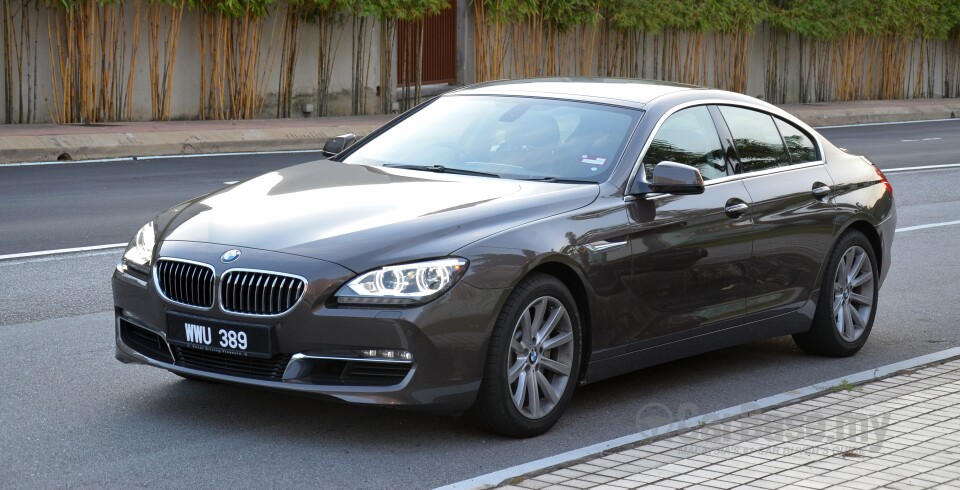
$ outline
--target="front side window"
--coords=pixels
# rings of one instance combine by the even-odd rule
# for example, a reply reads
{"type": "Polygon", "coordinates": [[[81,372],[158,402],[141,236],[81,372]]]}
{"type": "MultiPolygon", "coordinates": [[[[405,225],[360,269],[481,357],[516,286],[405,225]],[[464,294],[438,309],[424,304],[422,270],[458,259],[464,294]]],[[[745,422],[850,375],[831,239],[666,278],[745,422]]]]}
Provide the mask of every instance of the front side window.
{"type": "Polygon", "coordinates": [[[505,178],[530,179],[550,178],[599,182],[605,181],[620,157],[626,144],[643,112],[638,110],[574,101],[505,96],[484,96],[463,95],[442,97],[354,151],[344,161],[348,163],[384,166],[442,166],[447,169],[481,172],[505,178]]]}
{"type": "Polygon", "coordinates": [[[653,170],[657,164],[666,161],[684,164],[697,168],[705,180],[716,179],[727,175],[727,169],[720,140],[707,106],[698,106],[679,111],[668,117],[654,137],[642,161],[647,180],[652,180],[653,170]]]}
{"type": "Polygon", "coordinates": [[[808,135],[792,124],[777,118],[776,123],[789,151],[792,164],[814,162],[820,160],[816,148],[808,135]]]}
{"type": "Polygon", "coordinates": [[[729,106],[719,106],[720,111],[733,137],[735,147],[741,163],[741,173],[756,172],[790,164],[790,157],[788,153],[772,116],[753,110],[729,106]]]}

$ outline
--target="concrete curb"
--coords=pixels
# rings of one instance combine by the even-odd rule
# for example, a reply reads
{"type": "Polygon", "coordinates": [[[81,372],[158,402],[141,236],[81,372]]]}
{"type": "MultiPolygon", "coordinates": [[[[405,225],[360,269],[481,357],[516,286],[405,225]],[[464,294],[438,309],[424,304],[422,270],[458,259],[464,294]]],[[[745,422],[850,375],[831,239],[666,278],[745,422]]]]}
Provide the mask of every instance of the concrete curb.
{"type": "Polygon", "coordinates": [[[811,126],[816,127],[879,123],[905,122],[930,120],[951,119],[960,116],[960,99],[925,99],[923,100],[889,101],[869,101],[846,103],[841,105],[829,104],[788,104],[780,107],[811,126]]]}
{"type": "Polygon", "coordinates": [[[53,161],[65,153],[69,155],[71,160],[80,160],[142,156],[248,152],[320,149],[327,139],[345,133],[354,133],[360,138],[379,128],[378,124],[353,124],[341,126],[295,127],[287,128],[218,129],[194,131],[179,131],[49,135],[0,137],[0,163],[11,163],[53,161]]]}

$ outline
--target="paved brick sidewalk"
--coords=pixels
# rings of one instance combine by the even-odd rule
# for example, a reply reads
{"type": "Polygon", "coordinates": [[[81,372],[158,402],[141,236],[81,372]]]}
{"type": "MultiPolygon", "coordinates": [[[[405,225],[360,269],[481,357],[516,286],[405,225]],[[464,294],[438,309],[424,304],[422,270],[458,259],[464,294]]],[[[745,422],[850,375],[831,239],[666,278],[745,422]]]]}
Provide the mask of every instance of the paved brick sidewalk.
{"type": "Polygon", "coordinates": [[[506,488],[719,488],[723,489],[828,488],[873,489],[960,488],[960,359],[857,386],[839,386],[837,391],[783,407],[721,423],[711,424],[654,442],[650,442],[513,483],[506,488]]]}

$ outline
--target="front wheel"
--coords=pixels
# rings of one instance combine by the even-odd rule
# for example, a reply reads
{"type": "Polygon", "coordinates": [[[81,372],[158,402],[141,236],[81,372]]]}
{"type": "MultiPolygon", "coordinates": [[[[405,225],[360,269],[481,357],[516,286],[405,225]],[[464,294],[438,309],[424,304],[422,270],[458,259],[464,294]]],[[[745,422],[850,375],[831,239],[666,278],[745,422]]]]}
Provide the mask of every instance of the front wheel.
{"type": "Polygon", "coordinates": [[[851,356],[860,350],[865,343],[871,331],[876,311],[879,287],[879,272],[873,248],[868,239],[860,231],[852,230],[842,235],[831,255],[829,263],[825,271],[813,324],[809,332],[792,336],[796,343],[806,352],[837,357],[851,356]]]}
{"type": "Polygon", "coordinates": [[[489,346],[483,381],[473,411],[476,418],[485,429],[511,437],[530,437],[544,433],[556,423],[573,393],[580,372],[581,344],[581,327],[576,303],[566,286],[554,276],[536,273],[524,279],[515,289],[506,302],[496,322],[489,346]]]}

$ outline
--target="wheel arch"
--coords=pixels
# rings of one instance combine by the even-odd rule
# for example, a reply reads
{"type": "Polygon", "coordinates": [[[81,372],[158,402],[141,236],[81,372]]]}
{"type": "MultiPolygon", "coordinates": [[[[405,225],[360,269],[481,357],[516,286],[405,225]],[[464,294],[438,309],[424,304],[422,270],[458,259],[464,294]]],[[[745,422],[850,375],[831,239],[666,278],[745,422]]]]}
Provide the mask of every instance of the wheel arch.
{"type": "Polygon", "coordinates": [[[529,271],[523,277],[536,272],[542,273],[553,276],[562,282],[572,294],[576,302],[581,326],[581,344],[582,348],[581,357],[581,367],[578,382],[583,379],[591,356],[592,348],[592,334],[590,304],[588,293],[582,278],[571,266],[559,261],[548,261],[540,264],[529,271]]]}
{"type": "Polygon", "coordinates": [[[831,246],[821,262],[818,280],[811,296],[814,305],[817,304],[818,293],[828,272],[828,263],[830,255],[843,235],[850,230],[855,230],[861,232],[867,239],[870,244],[877,262],[877,271],[882,270],[881,266],[883,262],[882,241],[879,233],[869,219],[863,216],[854,216],[840,227],[833,239],[831,246]]]}
{"type": "Polygon", "coordinates": [[[871,223],[861,218],[852,220],[846,224],[838,235],[838,239],[845,233],[850,230],[855,230],[860,232],[865,235],[872,247],[877,264],[878,271],[882,269],[884,257],[883,256],[882,241],[879,232],[871,223]]]}

